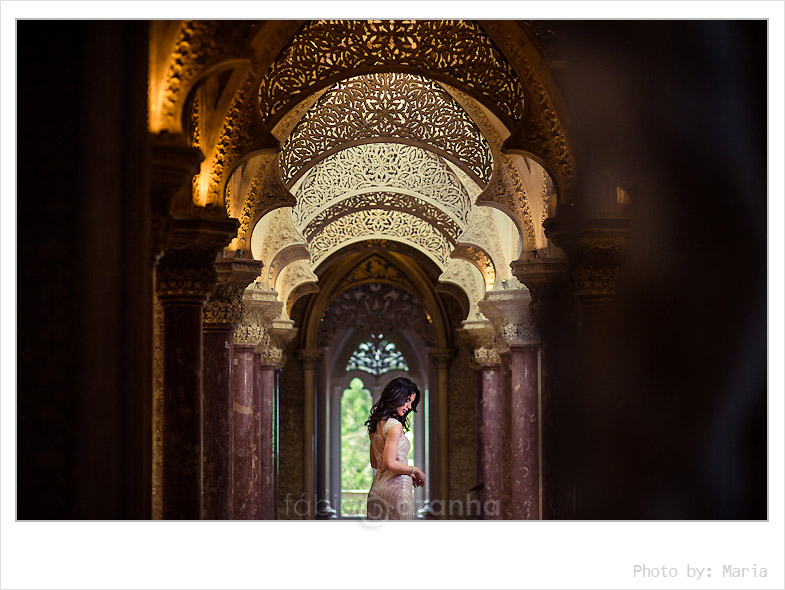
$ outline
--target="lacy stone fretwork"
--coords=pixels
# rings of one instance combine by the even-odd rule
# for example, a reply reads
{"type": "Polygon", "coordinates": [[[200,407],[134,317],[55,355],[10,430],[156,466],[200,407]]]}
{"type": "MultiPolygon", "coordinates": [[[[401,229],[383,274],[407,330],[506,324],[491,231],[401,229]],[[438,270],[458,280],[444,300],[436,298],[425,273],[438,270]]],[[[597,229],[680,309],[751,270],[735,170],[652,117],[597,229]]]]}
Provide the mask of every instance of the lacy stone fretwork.
{"type": "Polygon", "coordinates": [[[405,141],[423,142],[445,154],[458,164],[466,167],[483,186],[489,182],[493,169],[493,157],[487,142],[471,119],[455,100],[437,84],[422,77],[401,73],[375,73],[345,80],[332,87],[304,116],[284,143],[280,157],[281,174],[288,185],[292,183],[312,164],[349,143],[399,139],[405,141]]]}
{"type": "Polygon", "coordinates": [[[472,199],[457,176],[441,157],[422,148],[402,144],[388,143],[375,143],[350,147],[335,153],[312,167],[293,191],[298,201],[293,211],[294,224],[301,230],[317,215],[338,200],[366,192],[395,192],[413,195],[434,205],[447,212],[462,228],[466,226],[472,206],[472,199]]]}
{"type": "Polygon", "coordinates": [[[524,113],[524,88],[518,76],[489,36],[475,22],[455,20],[403,21],[335,21],[319,20],[305,24],[271,65],[262,78],[259,90],[259,106],[262,117],[270,127],[294,104],[300,101],[314,88],[320,88],[357,70],[369,72],[392,68],[427,73],[455,84],[484,98],[499,115],[514,126],[519,125],[524,113]]]}
{"type": "Polygon", "coordinates": [[[314,269],[323,260],[342,247],[356,241],[365,239],[386,238],[404,242],[426,253],[440,268],[444,269],[449,259],[451,248],[449,241],[428,222],[415,216],[397,211],[390,211],[378,209],[372,209],[349,214],[328,225],[312,239],[308,247],[314,269]]]}
{"type": "Polygon", "coordinates": [[[321,346],[330,341],[340,330],[350,326],[361,334],[383,334],[388,338],[393,338],[403,328],[411,330],[422,338],[427,345],[432,345],[434,336],[432,326],[422,303],[406,291],[391,285],[367,283],[349,289],[343,292],[330,303],[323,315],[324,321],[319,322],[318,341],[321,346]]]}
{"type": "Polygon", "coordinates": [[[455,242],[462,232],[461,227],[440,208],[422,199],[410,195],[393,192],[372,192],[355,195],[335,204],[320,213],[304,228],[302,233],[306,240],[310,240],[328,225],[342,217],[355,212],[370,209],[382,209],[410,213],[428,222],[448,239],[451,243],[455,242]]]}

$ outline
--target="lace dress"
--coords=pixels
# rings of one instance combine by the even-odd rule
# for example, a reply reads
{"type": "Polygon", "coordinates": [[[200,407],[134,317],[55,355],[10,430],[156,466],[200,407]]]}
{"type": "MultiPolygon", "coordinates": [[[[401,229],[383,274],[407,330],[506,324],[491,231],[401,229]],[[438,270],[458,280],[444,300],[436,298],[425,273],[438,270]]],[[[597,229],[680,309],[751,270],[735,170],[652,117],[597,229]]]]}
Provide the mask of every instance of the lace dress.
{"type": "MultiPolygon", "coordinates": [[[[375,433],[371,434],[371,452],[374,456],[377,469],[367,500],[367,520],[394,520],[413,519],[414,504],[413,491],[413,481],[411,476],[398,474],[385,470],[383,466],[383,454],[386,438],[390,428],[395,424],[401,423],[394,418],[389,418],[383,424],[379,424],[375,433]]],[[[410,448],[410,442],[402,433],[398,441],[397,460],[403,463],[407,463],[407,458],[410,448]]]]}

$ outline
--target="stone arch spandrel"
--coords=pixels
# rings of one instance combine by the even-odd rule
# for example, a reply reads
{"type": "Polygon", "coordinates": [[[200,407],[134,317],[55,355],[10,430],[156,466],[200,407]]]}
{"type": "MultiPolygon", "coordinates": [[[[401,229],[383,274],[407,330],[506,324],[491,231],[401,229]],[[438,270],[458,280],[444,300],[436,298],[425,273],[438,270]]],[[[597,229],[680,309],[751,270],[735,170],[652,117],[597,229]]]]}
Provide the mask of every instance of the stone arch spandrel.
{"type": "MultiPolygon", "coordinates": [[[[280,208],[288,208],[289,213],[296,204],[296,198],[282,182],[278,169],[277,154],[271,153],[257,156],[256,160],[260,162],[242,202],[237,239],[237,248],[251,250],[252,235],[255,227],[264,216],[280,208]]],[[[239,198],[229,192],[228,201],[232,203],[232,210],[236,211],[239,198]]]]}
{"type": "Polygon", "coordinates": [[[567,138],[568,132],[567,109],[555,83],[546,67],[542,65],[543,59],[535,44],[530,39],[530,31],[513,21],[488,20],[481,22],[481,26],[499,46],[523,82],[525,95],[524,118],[504,144],[502,150],[530,157],[541,164],[553,176],[560,202],[571,202],[574,196],[575,163],[567,138]]]}
{"type": "Polygon", "coordinates": [[[470,305],[468,314],[465,320],[474,320],[480,312],[478,306],[478,302],[485,296],[485,281],[481,272],[475,265],[465,260],[459,259],[452,259],[444,272],[438,280],[442,283],[451,283],[458,286],[466,293],[470,305]]]}
{"type": "MultiPolygon", "coordinates": [[[[433,329],[433,336],[436,347],[450,347],[451,335],[443,306],[426,271],[416,262],[407,256],[390,253],[395,259],[396,267],[403,272],[414,287],[418,297],[422,302],[433,329]]],[[[321,278],[319,291],[309,303],[304,319],[301,335],[301,346],[305,348],[317,346],[318,326],[326,308],[335,296],[337,289],[345,277],[354,267],[357,261],[354,257],[336,259],[321,278]]]]}

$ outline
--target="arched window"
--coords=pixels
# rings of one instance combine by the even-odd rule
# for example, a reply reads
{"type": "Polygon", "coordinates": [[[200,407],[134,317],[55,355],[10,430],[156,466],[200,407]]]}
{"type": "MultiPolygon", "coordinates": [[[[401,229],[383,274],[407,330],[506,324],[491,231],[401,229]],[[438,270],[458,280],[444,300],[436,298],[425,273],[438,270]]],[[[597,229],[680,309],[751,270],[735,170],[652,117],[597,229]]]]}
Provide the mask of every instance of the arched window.
{"type": "Polygon", "coordinates": [[[377,376],[394,370],[409,371],[408,365],[401,352],[396,348],[395,344],[386,340],[383,334],[371,335],[371,339],[360,344],[350,357],[346,367],[346,371],[361,370],[377,376]]]}
{"type": "MultiPolygon", "coordinates": [[[[352,378],[348,389],[344,389],[341,398],[341,431],[340,480],[341,496],[339,512],[341,517],[366,516],[367,495],[373,479],[373,471],[370,466],[370,443],[365,422],[368,418],[372,404],[372,397],[360,378],[352,378]]],[[[413,428],[404,434],[410,442],[410,448],[407,458],[407,464],[414,465],[414,435],[413,428]]]]}
{"type": "Polygon", "coordinates": [[[341,460],[340,475],[341,489],[340,512],[341,516],[365,516],[367,495],[372,482],[373,473],[370,466],[369,439],[365,422],[368,418],[372,402],[371,394],[364,386],[363,381],[357,377],[351,380],[349,388],[344,390],[341,399],[341,460]]]}

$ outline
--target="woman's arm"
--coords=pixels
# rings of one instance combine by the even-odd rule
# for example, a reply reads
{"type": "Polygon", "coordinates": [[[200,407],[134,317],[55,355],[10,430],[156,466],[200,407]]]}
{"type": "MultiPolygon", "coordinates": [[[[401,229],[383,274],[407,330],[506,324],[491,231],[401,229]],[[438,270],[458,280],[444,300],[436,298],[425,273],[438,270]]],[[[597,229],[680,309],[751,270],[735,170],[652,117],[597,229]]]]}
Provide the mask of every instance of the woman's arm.
{"type": "Polygon", "coordinates": [[[390,426],[386,437],[383,455],[383,465],[385,469],[397,474],[406,475],[411,475],[416,485],[423,485],[425,480],[425,475],[420,469],[408,465],[397,460],[397,452],[399,439],[402,434],[402,426],[398,421],[390,426]]]}
{"type": "Polygon", "coordinates": [[[373,469],[377,469],[377,466],[375,458],[375,454],[374,454],[372,446],[371,445],[370,454],[370,462],[371,466],[373,469]]]}

